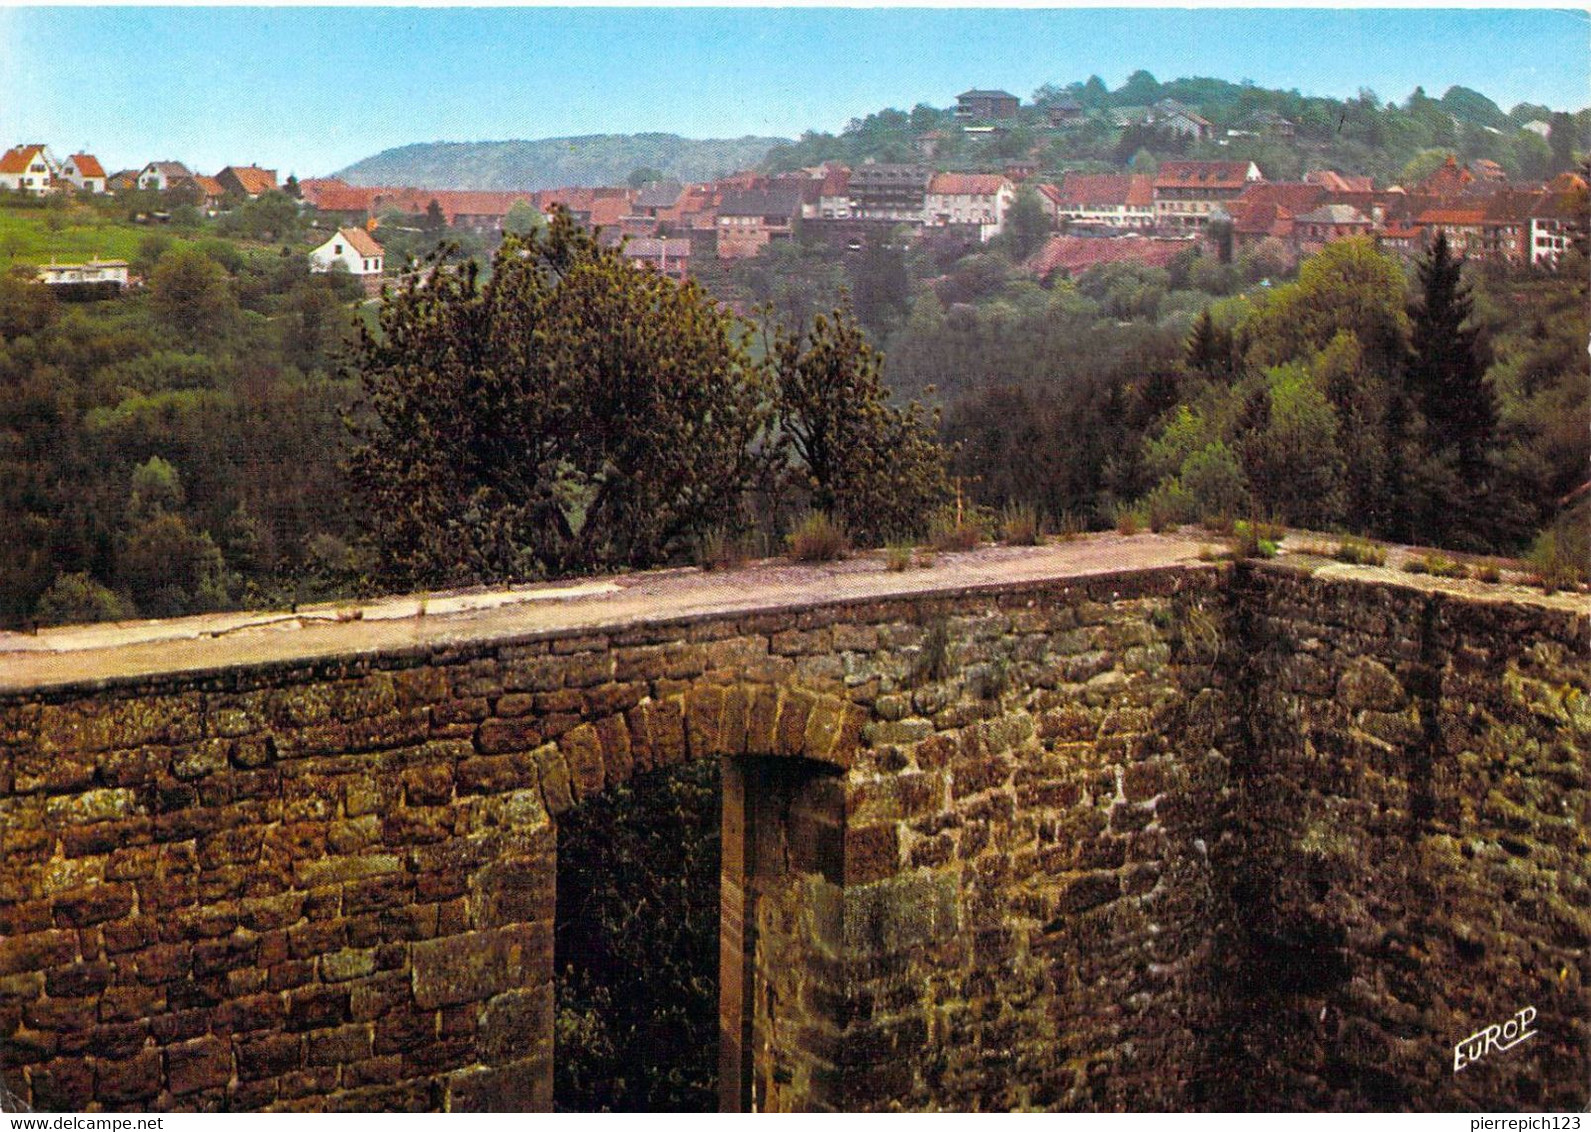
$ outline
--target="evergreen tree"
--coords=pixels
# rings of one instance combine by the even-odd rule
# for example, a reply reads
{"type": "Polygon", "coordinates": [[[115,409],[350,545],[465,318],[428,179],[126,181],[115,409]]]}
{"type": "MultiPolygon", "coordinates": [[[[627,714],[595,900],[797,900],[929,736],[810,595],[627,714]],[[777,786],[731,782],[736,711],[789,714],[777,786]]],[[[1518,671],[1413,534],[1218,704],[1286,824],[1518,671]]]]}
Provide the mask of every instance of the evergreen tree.
{"type": "Polygon", "coordinates": [[[1462,279],[1463,258],[1453,258],[1444,233],[1440,232],[1429,253],[1417,266],[1420,296],[1410,309],[1411,348],[1406,371],[1408,389],[1427,424],[1427,446],[1433,452],[1451,445],[1456,449],[1460,474],[1471,479],[1483,476],[1486,452],[1498,422],[1495,394],[1485,379],[1487,361],[1475,327],[1471,323],[1472,299],[1462,279]]]}

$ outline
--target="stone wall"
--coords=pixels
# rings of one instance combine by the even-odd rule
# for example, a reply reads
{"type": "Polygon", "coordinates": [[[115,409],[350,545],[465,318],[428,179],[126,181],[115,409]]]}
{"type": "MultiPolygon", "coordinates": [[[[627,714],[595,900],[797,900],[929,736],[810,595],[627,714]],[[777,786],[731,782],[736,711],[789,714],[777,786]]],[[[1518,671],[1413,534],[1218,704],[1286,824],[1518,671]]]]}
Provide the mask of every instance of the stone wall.
{"type": "Polygon", "coordinates": [[[557,816],[613,782],[695,758],[725,759],[721,1088],[726,1108],[1298,1108],[1584,1106],[1587,1060],[1587,618],[1584,610],[1244,565],[1180,568],[504,639],[16,693],[0,701],[0,1063],[10,1089],[38,1109],[544,1108],[550,1106],[552,937],[557,816]],[[1456,1075],[1452,1044],[1527,1004],[1538,1009],[1538,1037],[1456,1075]]]}

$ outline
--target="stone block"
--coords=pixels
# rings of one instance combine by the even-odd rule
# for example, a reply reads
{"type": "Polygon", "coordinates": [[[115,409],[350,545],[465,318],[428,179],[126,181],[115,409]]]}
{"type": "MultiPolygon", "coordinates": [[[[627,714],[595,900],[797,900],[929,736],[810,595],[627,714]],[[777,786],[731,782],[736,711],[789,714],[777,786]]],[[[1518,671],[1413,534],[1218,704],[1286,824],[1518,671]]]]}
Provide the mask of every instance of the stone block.
{"type": "Polygon", "coordinates": [[[541,744],[544,734],[541,717],[512,719],[490,719],[480,724],[475,743],[482,753],[492,755],[531,750],[541,744]]]}
{"type": "Polygon", "coordinates": [[[232,1051],[229,1043],[221,1038],[209,1036],[166,1047],[165,1054],[167,1088],[173,1095],[181,1096],[204,1089],[224,1086],[232,1077],[232,1051]]]}
{"type": "Polygon", "coordinates": [[[280,1076],[302,1066],[303,1044],[300,1034],[280,1033],[235,1042],[236,1072],[240,1080],[249,1081],[280,1076]]]}
{"type": "Polygon", "coordinates": [[[550,924],[530,926],[520,925],[485,930],[414,943],[412,953],[415,1003],[426,1009],[468,1002],[478,1002],[517,987],[537,985],[551,979],[552,945],[550,924]]]}
{"type": "Polygon", "coordinates": [[[539,784],[545,809],[548,814],[555,817],[572,807],[574,800],[569,771],[563,755],[556,744],[547,744],[533,751],[532,758],[537,770],[539,784]]]}
{"type": "Polygon", "coordinates": [[[570,782],[577,801],[600,794],[606,784],[601,744],[596,731],[590,724],[582,724],[571,730],[558,741],[558,747],[568,768],[570,782]]]}
{"type": "Polygon", "coordinates": [[[333,1028],[313,1031],[305,1034],[305,1064],[312,1066],[341,1065],[362,1060],[371,1056],[372,1030],[370,1024],[351,1024],[333,1028]]]}
{"type": "Polygon", "coordinates": [[[550,1049],[538,1056],[522,1059],[499,1067],[468,1069],[453,1074],[447,1081],[446,1112],[519,1112],[552,1111],[552,1065],[550,1049]]]}
{"type": "Polygon", "coordinates": [[[139,1102],[145,1102],[156,1096],[161,1090],[161,1053],[152,1047],[125,1059],[109,1060],[96,1060],[95,1075],[95,1101],[109,1110],[143,1107],[139,1102]]]}

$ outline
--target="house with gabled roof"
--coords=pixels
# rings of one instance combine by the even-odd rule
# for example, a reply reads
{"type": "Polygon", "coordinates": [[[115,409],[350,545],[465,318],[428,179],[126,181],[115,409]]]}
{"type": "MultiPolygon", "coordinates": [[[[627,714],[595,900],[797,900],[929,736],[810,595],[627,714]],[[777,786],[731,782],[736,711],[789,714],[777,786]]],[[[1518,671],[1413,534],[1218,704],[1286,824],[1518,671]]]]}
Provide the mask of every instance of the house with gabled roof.
{"type": "Polygon", "coordinates": [[[69,156],[62,164],[58,177],[70,184],[78,191],[91,194],[101,194],[106,192],[108,179],[106,172],[97,158],[88,153],[79,153],[69,156]]]}
{"type": "Polygon", "coordinates": [[[1093,174],[1067,173],[1057,191],[1056,213],[1059,218],[1073,223],[1100,224],[1119,229],[1148,229],[1155,225],[1153,178],[1140,174],[1093,174]]]}
{"type": "Polygon", "coordinates": [[[753,258],[773,241],[790,239],[802,207],[802,196],[799,188],[789,183],[762,189],[736,189],[725,192],[717,208],[717,254],[720,259],[753,258]]]}
{"type": "Polygon", "coordinates": [[[1237,199],[1249,186],[1265,179],[1256,164],[1250,161],[1168,161],[1162,163],[1154,182],[1155,213],[1157,228],[1197,232],[1205,227],[1214,208],[1221,203],[1237,199]]]}
{"type": "Polygon", "coordinates": [[[978,225],[980,242],[986,242],[1002,231],[1005,214],[1015,200],[1015,188],[1010,178],[1000,174],[964,173],[937,173],[932,176],[927,187],[923,219],[928,226],[978,225]]]}
{"type": "Polygon", "coordinates": [[[328,273],[340,265],[362,282],[368,295],[378,294],[384,266],[384,251],[380,243],[366,230],[356,227],[345,227],[337,230],[328,240],[308,253],[310,271],[318,273],[328,273]]]}
{"type": "Polygon", "coordinates": [[[208,211],[220,208],[227,194],[227,190],[218,178],[195,173],[189,180],[176,187],[183,188],[191,188],[197,197],[196,205],[208,211]]]}
{"type": "Polygon", "coordinates": [[[0,156],[0,187],[33,196],[42,196],[52,191],[54,178],[58,175],[60,167],[46,145],[38,142],[13,147],[0,156]]]}
{"type": "Polygon", "coordinates": [[[227,166],[215,175],[215,180],[220,183],[227,192],[233,193],[248,199],[254,199],[265,193],[276,190],[278,186],[276,171],[252,165],[245,166],[227,166]]]}
{"type": "Polygon", "coordinates": [[[175,161],[154,161],[147,164],[140,172],[138,178],[138,188],[147,191],[166,192],[192,180],[193,174],[183,163],[175,161]]]}

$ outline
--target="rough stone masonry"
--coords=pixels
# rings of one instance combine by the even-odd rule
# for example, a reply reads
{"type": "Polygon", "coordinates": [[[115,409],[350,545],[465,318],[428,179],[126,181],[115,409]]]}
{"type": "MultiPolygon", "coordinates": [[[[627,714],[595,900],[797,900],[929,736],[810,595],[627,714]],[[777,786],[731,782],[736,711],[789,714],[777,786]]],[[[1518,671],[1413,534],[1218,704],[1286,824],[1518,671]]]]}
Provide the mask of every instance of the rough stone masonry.
{"type": "Polygon", "coordinates": [[[1110,536],[1055,548],[944,557],[937,568],[893,575],[869,558],[829,568],[762,567],[720,576],[681,571],[590,585],[311,612],[63,631],[0,643],[0,1069],[6,1088],[37,1110],[509,1109],[550,1107],[558,816],[629,776],[704,758],[724,759],[720,1088],[726,1109],[1585,1108],[1591,1043],[1588,747],[1591,691],[1586,600],[1332,565],[1295,554],[1267,564],[1201,564],[1190,543],[1110,536]],[[1530,1006],[1536,1036],[1454,1072],[1454,1045],[1530,1006]]]}

